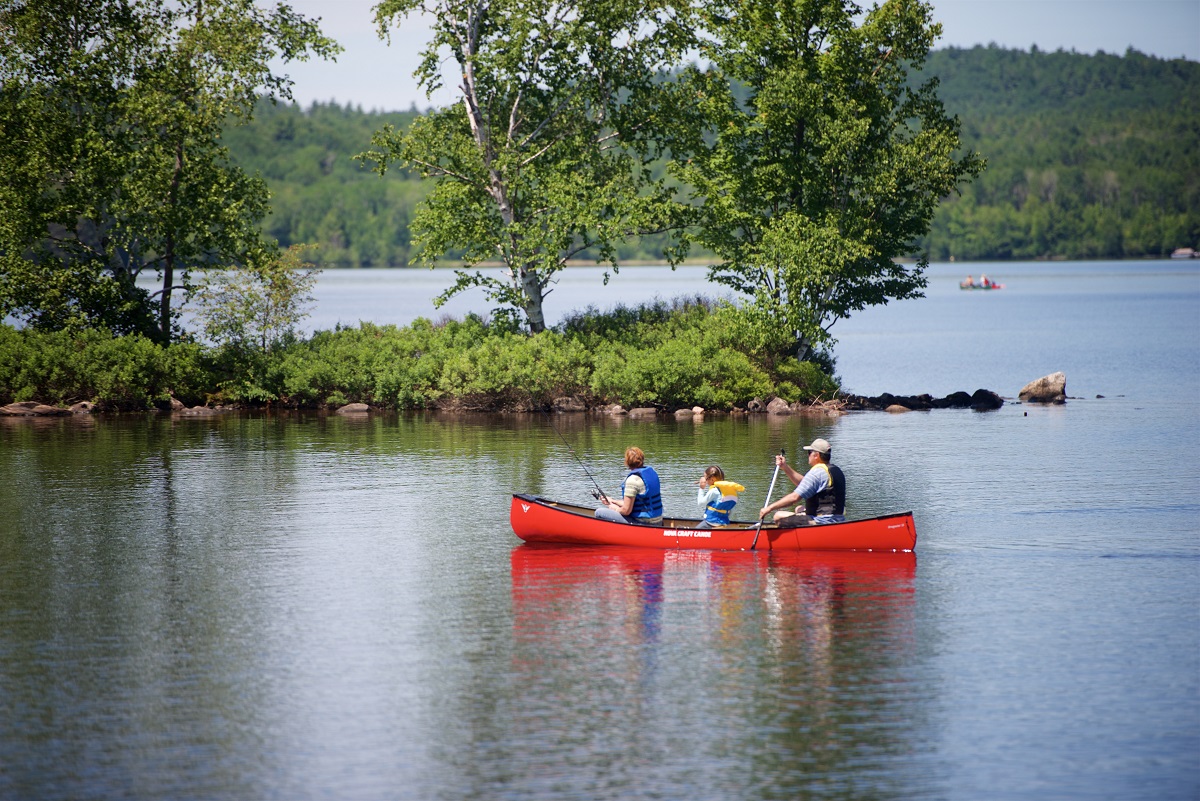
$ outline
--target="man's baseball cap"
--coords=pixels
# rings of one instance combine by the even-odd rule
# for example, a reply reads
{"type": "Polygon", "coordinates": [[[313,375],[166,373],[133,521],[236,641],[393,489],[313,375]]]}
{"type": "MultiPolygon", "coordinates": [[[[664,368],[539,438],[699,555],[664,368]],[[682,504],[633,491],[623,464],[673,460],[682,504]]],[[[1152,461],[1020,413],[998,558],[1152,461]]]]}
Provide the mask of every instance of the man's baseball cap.
{"type": "Polygon", "coordinates": [[[808,446],[804,446],[803,450],[810,451],[814,451],[826,456],[830,455],[831,449],[830,443],[826,440],[822,438],[817,438],[808,446]]]}

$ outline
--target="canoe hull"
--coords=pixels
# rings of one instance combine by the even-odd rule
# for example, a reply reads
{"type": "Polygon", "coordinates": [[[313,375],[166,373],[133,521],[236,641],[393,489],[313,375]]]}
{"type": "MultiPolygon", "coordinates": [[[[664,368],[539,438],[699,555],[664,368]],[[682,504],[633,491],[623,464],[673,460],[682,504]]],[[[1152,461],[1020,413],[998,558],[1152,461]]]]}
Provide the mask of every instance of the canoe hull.
{"type": "Polygon", "coordinates": [[[516,536],[527,542],[621,546],[670,549],[745,550],[753,546],[759,550],[818,550],[913,551],[916,541],[915,523],[911,512],[843,523],[782,529],[772,524],[763,525],[755,543],[755,526],[749,523],[737,523],[718,529],[695,529],[697,520],[664,518],[662,524],[653,526],[624,524],[595,518],[591,508],[552,501],[532,495],[513,494],[509,520],[516,536]]]}

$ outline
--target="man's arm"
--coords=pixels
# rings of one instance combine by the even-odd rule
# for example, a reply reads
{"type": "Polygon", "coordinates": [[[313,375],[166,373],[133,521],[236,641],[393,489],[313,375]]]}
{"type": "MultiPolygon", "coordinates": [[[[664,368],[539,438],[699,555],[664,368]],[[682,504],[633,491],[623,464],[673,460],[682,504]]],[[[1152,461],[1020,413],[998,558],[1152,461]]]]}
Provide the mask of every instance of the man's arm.
{"type": "Polygon", "coordinates": [[[801,499],[797,492],[792,492],[777,501],[766,506],[760,510],[759,519],[762,519],[774,511],[798,504],[801,499]]]}
{"type": "Polygon", "coordinates": [[[801,484],[802,479],[802,474],[787,463],[785,457],[781,454],[775,456],[777,466],[781,468],[790,481],[795,485],[801,484]]]}

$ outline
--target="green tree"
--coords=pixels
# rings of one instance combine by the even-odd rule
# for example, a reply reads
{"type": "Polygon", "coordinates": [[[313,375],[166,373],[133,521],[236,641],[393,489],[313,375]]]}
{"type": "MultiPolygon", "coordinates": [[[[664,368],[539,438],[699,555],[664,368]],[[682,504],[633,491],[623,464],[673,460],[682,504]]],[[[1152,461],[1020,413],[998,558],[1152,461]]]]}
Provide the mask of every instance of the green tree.
{"type": "Polygon", "coordinates": [[[710,270],[710,278],[754,299],[747,317],[783,350],[794,350],[801,359],[830,339],[830,327],[838,320],[864,307],[921,295],[926,259],[905,266],[894,259],[914,253],[940,199],[984,166],[974,154],[958,155],[959,124],[945,113],[932,80],[914,87],[908,81],[910,70],[919,70],[941,27],[930,22],[930,6],[918,0],[887,0],[865,12],[848,0],[718,0],[707,6],[708,41],[702,52],[722,76],[744,87],[745,97],[715,89],[702,103],[716,133],[712,144],[676,170],[680,178],[692,187],[703,212],[695,240],[722,260],[710,270]]]}
{"type": "MultiPolygon", "coordinates": [[[[454,61],[461,102],[418,118],[406,132],[385,126],[373,139],[374,149],[364,154],[383,175],[393,162],[412,167],[436,183],[413,217],[414,244],[426,264],[448,254],[460,255],[469,268],[488,260],[501,262],[504,278],[459,270],[457,282],[440,297],[441,302],[470,287],[481,287],[503,315],[523,313],[530,332],[544,331],[543,301],[567,261],[586,252],[617,269],[616,246],[629,237],[675,230],[684,222],[669,186],[651,176],[650,163],[678,141],[696,134],[695,124],[680,122],[692,105],[685,89],[692,71],[667,80],[663,76],[694,43],[689,4],[680,0],[609,0],[599,3],[576,2],[527,3],[522,0],[384,0],[375,10],[381,35],[418,8],[433,14],[433,36],[416,76],[428,93],[442,86],[441,60],[447,49],[454,61]]],[[[673,264],[680,253],[669,246],[665,255],[673,264]]]]}
{"type": "Polygon", "coordinates": [[[197,315],[206,336],[216,344],[256,349],[266,352],[278,347],[295,334],[295,326],[309,314],[308,308],[313,301],[312,290],[321,271],[303,259],[306,246],[294,246],[284,251],[276,258],[252,268],[213,272],[206,275],[192,296],[197,304],[197,315]]]}
{"type": "Polygon", "coordinates": [[[0,283],[0,309],[41,327],[56,328],[109,324],[117,331],[144,331],[167,343],[173,331],[172,293],[189,287],[189,271],[199,267],[260,264],[271,258],[275,246],[263,237],[259,224],[267,210],[267,185],[233,166],[221,141],[222,128],[229,119],[249,119],[259,94],[289,98],[290,79],[271,73],[269,61],[333,55],[337,46],[283,3],[268,12],[249,0],[195,0],[168,5],[142,0],[100,0],[86,4],[64,0],[29,0],[6,4],[0,30],[6,66],[0,116],[0,160],[7,165],[23,158],[29,166],[0,201],[3,209],[24,207],[17,224],[0,227],[3,279],[0,283]],[[134,283],[144,270],[153,270],[162,282],[155,301],[134,283]]]}
{"type": "Polygon", "coordinates": [[[212,354],[213,367],[220,376],[220,398],[236,402],[267,402],[276,400],[282,365],[288,346],[296,342],[295,326],[306,317],[313,298],[311,293],[320,272],[303,259],[306,246],[293,246],[272,260],[251,267],[209,272],[191,295],[197,305],[197,316],[205,334],[217,347],[212,354]]]}
{"type": "Polygon", "coordinates": [[[943,202],[922,245],[934,257],[965,259],[1166,257],[1175,248],[1200,242],[1200,169],[1197,155],[1200,127],[1189,110],[1200,103],[1200,64],[1182,59],[1163,60],[1129,50],[1124,55],[1010,50],[993,46],[964,50],[952,48],[931,52],[925,70],[940,77],[939,98],[964,120],[963,145],[987,154],[989,169],[962,189],[962,197],[943,202]],[[1167,218],[1179,223],[1162,227],[1167,218]]]}
{"type": "Polygon", "coordinates": [[[104,324],[117,332],[147,330],[153,326],[146,292],[135,286],[135,274],[105,249],[104,240],[111,223],[103,207],[115,193],[124,132],[115,120],[123,83],[129,79],[149,36],[140,22],[149,9],[132,3],[71,3],[36,0],[17,2],[0,2],[0,171],[5,177],[0,183],[0,314],[18,316],[33,328],[48,330],[104,324]]]}

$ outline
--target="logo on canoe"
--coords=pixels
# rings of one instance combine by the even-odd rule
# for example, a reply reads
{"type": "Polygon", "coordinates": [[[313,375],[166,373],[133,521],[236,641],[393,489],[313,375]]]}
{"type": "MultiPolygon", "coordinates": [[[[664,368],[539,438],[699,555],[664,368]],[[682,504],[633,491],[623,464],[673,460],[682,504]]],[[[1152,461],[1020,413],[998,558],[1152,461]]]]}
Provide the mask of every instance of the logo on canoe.
{"type": "Polygon", "coordinates": [[[698,538],[711,538],[711,531],[705,530],[681,529],[667,529],[663,531],[664,536],[671,536],[683,538],[687,538],[691,537],[698,538]]]}
{"type": "Polygon", "coordinates": [[[528,512],[530,508],[530,504],[521,504],[522,510],[525,514],[526,513],[528,512]]]}

